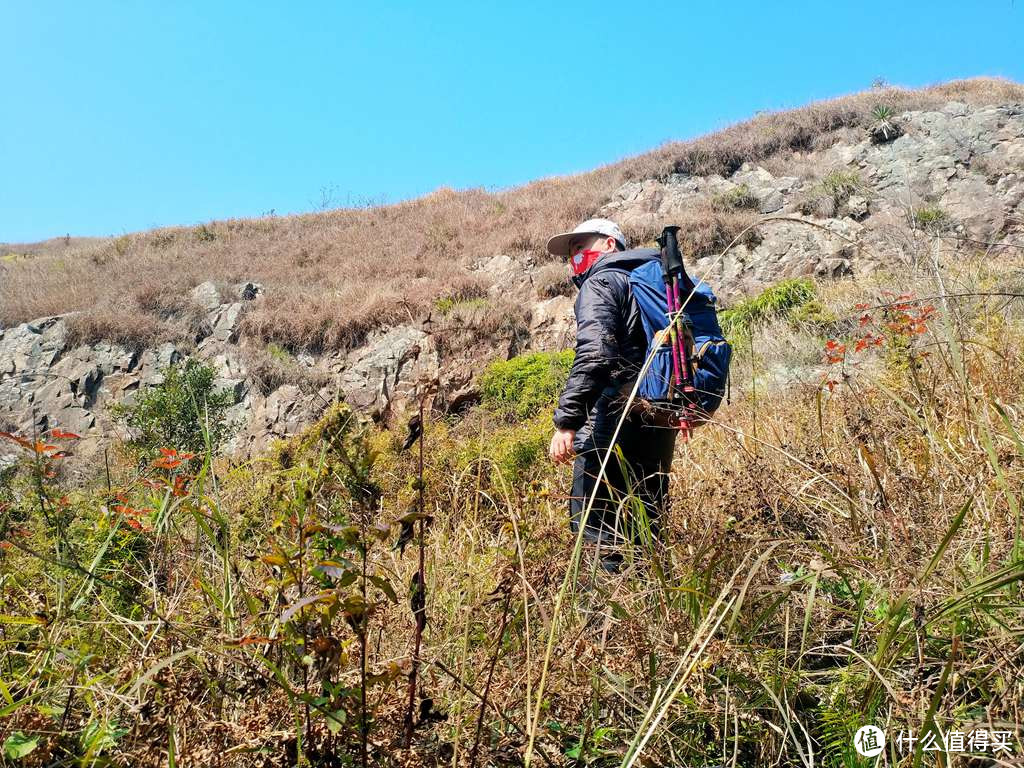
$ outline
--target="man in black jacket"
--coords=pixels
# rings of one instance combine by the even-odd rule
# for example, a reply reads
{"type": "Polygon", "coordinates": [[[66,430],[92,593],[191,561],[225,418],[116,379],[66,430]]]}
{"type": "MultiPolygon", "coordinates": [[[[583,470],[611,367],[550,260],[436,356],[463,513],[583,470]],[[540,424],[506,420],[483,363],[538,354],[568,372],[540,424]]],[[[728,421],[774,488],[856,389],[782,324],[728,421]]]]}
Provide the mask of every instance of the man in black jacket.
{"type": "MultiPolygon", "coordinates": [[[[628,272],[651,259],[659,259],[659,250],[648,248],[628,250],[626,239],[617,225],[606,219],[590,219],[571,231],[554,236],[548,242],[549,253],[568,259],[579,292],[575,305],[577,330],[575,358],[553,419],[556,428],[548,454],[558,464],[575,456],[570,507],[571,528],[578,532],[582,515],[593,492],[603,458],[645,358],[647,343],[639,309],[631,293],[628,272]]],[[[616,572],[623,562],[619,546],[625,539],[651,543],[658,532],[658,521],[666,507],[668,478],[677,430],[651,425],[639,414],[629,414],[623,423],[616,441],[625,461],[621,463],[613,452],[584,527],[585,541],[598,547],[603,568],[616,572]]]]}

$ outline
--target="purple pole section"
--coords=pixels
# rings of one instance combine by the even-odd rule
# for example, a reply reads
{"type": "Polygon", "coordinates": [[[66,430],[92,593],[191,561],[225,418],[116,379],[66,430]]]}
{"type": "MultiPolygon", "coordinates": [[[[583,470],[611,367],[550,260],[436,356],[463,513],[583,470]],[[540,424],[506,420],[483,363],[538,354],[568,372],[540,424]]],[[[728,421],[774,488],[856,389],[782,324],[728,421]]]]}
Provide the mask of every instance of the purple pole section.
{"type": "MultiPolygon", "coordinates": [[[[676,341],[676,332],[674,324],[670,323],[666,329],[669,333],[669,340],[671,345],[673,369],[673,377],[676,385],[681,385],[680,363],[676,341]]],[[[666,281],[665,285],[668,313],[670,318],[674,311],[673,300],[673,292],[670,283],[666,281]]]]}
{"type": "MultiPolygon", "coordinates": [[[[686,385],[690,385],[690,380],[685,347],[686,340],[681,317],[677,318],[678,327],[675,335],[678,345],[678,353],[681,363],[683,379],[686,385]]],[[[679,293],[679,283],[678,279],[673,279],[672,287],[674,298],[674,303],[677,310],[681,307],[681,303],[679,293]]]]}

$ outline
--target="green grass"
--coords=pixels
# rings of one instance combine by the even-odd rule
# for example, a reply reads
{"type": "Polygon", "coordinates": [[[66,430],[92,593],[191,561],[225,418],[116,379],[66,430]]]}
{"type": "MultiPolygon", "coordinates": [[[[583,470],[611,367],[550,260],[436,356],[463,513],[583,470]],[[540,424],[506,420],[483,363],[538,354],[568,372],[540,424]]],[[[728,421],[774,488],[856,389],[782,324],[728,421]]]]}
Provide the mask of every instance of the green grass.
{"type": "Polygon", "coordinates": [[[757,328],[774,319],[791,318],[805,321],[811,318],[824,319],[828,316],[826,310],[816,302],[816,290],[812,280],[805,278],[792,278],[780,282],[766,289],[756,296],[741,301],[734,306],[719,313],[719,318],[726,337],[733,341],[748,337],[757,328]]]}
{"type": "Polygon", "coordinates": [[[458,309],[469,310],[482,308],[488,306],[488,300],[484,297],[461,298],[447,297],[442,297],[435,300],[434,305],[437,310],[443,315],[447,315],[458,309]]]}
{"type": "Polygon", "coordinates": [[[946,229],[951,223],[950,217],[944,210],[937,206],[930,205],[914,209],[912,216],[913,222],[917,228],[930,232],[937,232],[946,229]]]}
{"type": "Polygon", "coordinates": [[[483,403],[492,410],[511,420],[528,419],[555,402],[565,382],[574,357],[573,349],[558,352],[540,352],[527,354],[503,361],[497,361],[490,364],[481,375],[480,382],[483,403]]]}
{"type": "Polygon", "coordinates": [[[753,209],[756,210],[759,206],[759,201],[750,191],[748,185],[741,184],[736,187],[727,191],[714,196],[711,202],[712,207],[721,210],[753,209]]]}

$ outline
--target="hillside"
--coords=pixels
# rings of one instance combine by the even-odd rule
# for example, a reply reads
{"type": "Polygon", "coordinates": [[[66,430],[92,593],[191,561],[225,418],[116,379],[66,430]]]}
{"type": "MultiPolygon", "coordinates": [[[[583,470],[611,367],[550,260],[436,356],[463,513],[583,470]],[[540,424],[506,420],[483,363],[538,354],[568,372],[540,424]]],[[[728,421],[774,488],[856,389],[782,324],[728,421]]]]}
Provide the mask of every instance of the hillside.
{"type": "Polygon", "coordinates": [[[0,669],[0,742],[11,765],[313,765],[868,766],[852,746],[856,729],[871,722],[887,731],[886,765],[931,764],[920,743],[901,746],[897,733],[973,735],[948,765],[1015,765],[1024,749],[1024,542],[1020,499],[1024,465],[1024,85],[974,79],[916,91],[879,89],[753,120],[574,177],[550,179],[498,193],[444,190],[401,205],[157,230],[94,243],[17,247],[32,257],[0,260],[0,669]],[[567,471],[547,461],[552,405],[571,361],[573,292],[564,268],[543,254],[546,237],[596,213],[616,219],[637,244],[678,223],[691,270],[715,286],[734,353],[730,401],[676,453],[662,541],[629,548],[624,573],[604,576],[566,524],[567,471]]]}
{"type": "Polygon", "coordinates": [[[543,247],[547,236],[597,212],[617,219],[634,242],[648,241],[667,221],[680,224],[698,274],[739,233],[766,215],[806,218],[820,228],[791,223],[761,224],[707,274],[726,304],[784,277],[867,274],[891,261],[891,249],[904,261],[917,213],[934,208],[948,214],[949,232],[980,241],[1019,242],[1020,142],[1022,87],[1005,81],[969,80],[912,92],[885,88],[766,116],[574,177],[545,180],[501,193],[446,190],[400,205],[281,218],[226,221],[139,233],[76,248],[53,240],[33,258],[0,263],[0,325],[10,327],[0,341],[9,376],[0,383],[0,421],[29,432],[32,411],[39,431],[57,425],[97,438],[79,452],[94,451],[112,428],[102,406],[124,399],[173,360],[189,355],[213,362],[223,385],[237,392],[244,429],[231,448],[239,456],[261,451],[272,437],[296,433],[342,392],[349,402],[384,415],[402,407],[409,380],[426,374],[438,381],[435,407],[448,411],[477,397],[465,361],[567,344],[571,339],[570,288],[560,265],[551,265],[543,247]],[[866,136],[879,106],[907,125],[906,136],[874,146],[866,136]]]}

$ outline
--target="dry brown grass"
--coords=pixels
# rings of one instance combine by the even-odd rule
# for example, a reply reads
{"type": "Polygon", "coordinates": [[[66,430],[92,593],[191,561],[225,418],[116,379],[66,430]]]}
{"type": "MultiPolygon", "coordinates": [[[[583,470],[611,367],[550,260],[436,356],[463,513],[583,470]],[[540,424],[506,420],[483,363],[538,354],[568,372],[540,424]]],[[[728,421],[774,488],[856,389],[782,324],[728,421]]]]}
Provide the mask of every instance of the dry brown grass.
{"type": "Polygon", "coordinates": [[[534,290],[539,298],[552,298],[558,296],[572,296],[575,292],[575,288],[565,267],[559,263],[553,263],[544,266],[534,274],[534,290]]]}
{"type": "MultiPolygon", "coordinates": [[[[521,765],[532,705],[543,699],[537,743],[557,766],[582,733],[593,734],[590,765],[618,765],[634,734],[652,731],[638,765],[737,765],[846,765],[854,728],[883,717],[888,731],[919,729],[930,707],[945,729],[999,728],[1021,735],[1024,560],[1020,560],[1020,490],[1022,483],[1024,312],[1020,303],[1021,255],[992,258],[958,243],[924,239],[918,247],[943,263],[941,283],[930,270],[831,283],[819,297],[832,314],[850,320],[847,355],[828,369],[818,368],[826,339],[764,327],[736,351],[732,400],[677,453],[663,545],[614,577],[584,572],[559,596],[573,544],[564,509],[570,471],[546,462],[547,413],[511,425],[481,407],[457,421],[427,417],[423,482],[419,482],[417,451],[400,450],[405,431],[372,431],[367,450],[338,451],[342,410],[268,456],[237,466],[213,465],[217,482],[188,479],[168,529],[119,530],[125,541],[107,539],[113,517],[105,484],[67,495],[63,531],[40,514],[30,462],[10,504],[14,529],[0,555],[10,577],[0,585],[10,616],[5,627],[12,706],[6,727],[40,737],[40,747],[71,763],[83,735],[109,721],[126,729],[108,755],[117,764],[166,766],[168,744],[176,744],[181,765],[295,764],[298,739],[351,755],[358,747],[359,625],[323,608],[297,613],[300,596],[325,587],[315,574],[326,552],[365,553],[363,570],[397,589],[397,596],[334,581],[322,596],[340,595],[357,607],[370,602],[367,660],[375,765],[467,765],[481,708],[474,691],[489,690],[478,765],[521,765]],[[414,540],[404,552],[393,543],[420,487],[431,519],[425,538],[425,632],[419,690],[446,719],[423,718],[408,753],[399,750],[414,622],[406,588],[417,569],[414,540]],[[891,321],[892,294],[907,292],[911,311],[938,306],[923,333],[857,352],[855,338],[891,321]],[[351,511],[341,456],[374,463],[375,513],[367,520],[351,511]],[[322,679],[340,686],[345,725],[332,741],[319,700],[322,679]],[[70,561],[51,557],[63,535],[81,562],[102,562],[102,582],[86,581],[70,561]],[[686,661],[691,671],[655,725],[645,714],[686,661]],[[70,610],[58,595],[89,589],[95,597],[70,610]],[[792,352],[815,349],[798,384],[792,352]],[[341,530],[364,544],[330,544],[322,531],[341,530]],[[541,698],[537,685],[551,637],[549,681],[541,698]],[[695,655],[685,650],[692,637],[714,638],[695,655]],[[82,675],[83,656],[103,674],[82,675]],[[211,595],[231,595],[227,608],[211,595]]],[[[116,462],[112,473],[121,498],[148,522],[160,519],[151,486],[164,474],[116,462]]],[[[477,318],[480,300],[452,304],[444,321],[486,324],[506,315],[501,305],[477,318]]],[[[891,765],[911,766],[915,756],[905,753],[891,765]]]]}
{"type": "Polygon", "coordinates": [[[108,238],[86,237],[73,237],[68,235],[63,237],[57,237],[33,243],[0,243],[0,258],[7,256],[29,257],[33,256],[61,254],[67,252],[79,251],[85,248],[94,247],[108,238]]]}
{"type": "Polygon", "coordinates": [[[247,378],[252,381],[263,395],[268,395],[282,385],[289,384],[297,385],[303,392],[315,392],[330,382],[330,377],[324,370],[311,368],[301,364],[283,348],[271,345],[266,346],[249,343],[242,347],[242,359],[247,372],[247,378]]]}
{"type": "MultiPolygon", "coordinates": [[[[480,280],[472,271],[474,264],[497,253],[529,253],[541,262],[548,260],[543,247],[548,236],[594,213],[623,182],[671,173],[728,174],[745,161],[780,160],[795,152],[828,145],[869,122],[871,109],[881,103],[899,111],[939,105],[954,99],[977,105],[1024,100],[1024,87],[1004,80],[976,78],[914,91],[892,88],[865,92],[759,117],[691,141],[670,143],[654,151],[575,176],[551,178],[500,192],[442,189],[419,199],[393,205],[284,217],[224,221],[138,233],[56,253],[43,250],[34,258],[0,263],[0,323],[7,325],[72,310],[84,313],[74,321],[81,339],[107,338],[137,343],[189,337],[194,318],[171,298],[153,298],[157,294],[179,294],[206,279],[229,284],[251,279],[265,284],[267,295],[245,318],[243,333],[293,349],[343,349],[359,343],[372,328],[425,314],[436,299],[448,296],[454,282],[480,280]]],[[[699,254],[716,250],[740,224],[745,211],[723,212],[709,219],[695,210],[690,246],[699,254]]],[[[650,232],[631,232],[637,241],[649,240],[650,232]]]]}
{"type": "Polygon", "coordinates": [[[685,253],[692,254],[695,259],[720,253],[738,236],[743,235],[742,242],[752,248],[761,242],[761,237],[757,230],[748,228],[760,218],[758,212],[745,208],[727,209],[708,201],[689,207],[675,222],[682,228],[678,234],[680,245],[685,253]]]}

